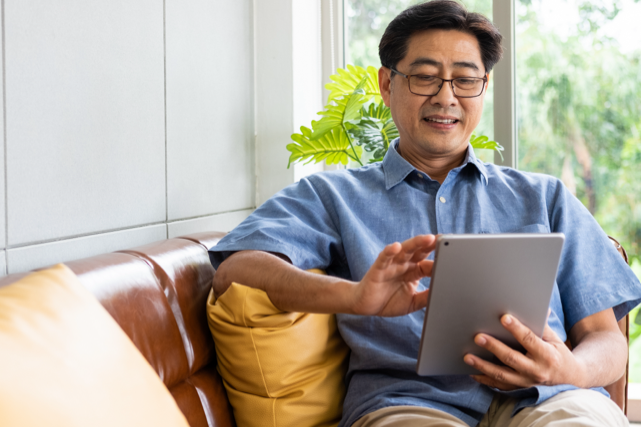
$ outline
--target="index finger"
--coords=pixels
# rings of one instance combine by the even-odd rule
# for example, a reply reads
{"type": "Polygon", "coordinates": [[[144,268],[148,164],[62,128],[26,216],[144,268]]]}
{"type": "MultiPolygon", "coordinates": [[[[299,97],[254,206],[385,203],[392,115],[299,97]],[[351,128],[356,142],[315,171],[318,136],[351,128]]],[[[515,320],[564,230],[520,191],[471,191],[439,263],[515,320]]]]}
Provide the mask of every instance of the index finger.
{"type": "Polygon", "coordinates": [[[529,353],[538,354],[543,345],[543,340],[539,337],[530,329],[524,325],[517,319],[511,315],[507,314],[501,317],[501,323],[517,340],[529,353]]]}
{"type": "Polygon", "coordinates": [[[429,252],[433,251],[435,247],[436,243],[436,237],[433,235],[419,235],[402,242],[401,247],[402,247],[401,252],[413,259],[415,254],[422,254],[422,257],[418,260],[425,258],[429,252]]]}

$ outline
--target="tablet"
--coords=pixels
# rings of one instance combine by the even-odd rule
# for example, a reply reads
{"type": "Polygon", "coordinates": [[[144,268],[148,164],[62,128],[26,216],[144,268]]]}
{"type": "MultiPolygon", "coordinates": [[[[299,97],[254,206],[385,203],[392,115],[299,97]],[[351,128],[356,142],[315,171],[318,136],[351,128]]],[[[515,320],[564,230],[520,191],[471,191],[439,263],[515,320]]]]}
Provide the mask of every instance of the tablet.
{"type": "Polygon", "coordinates": [[[450,375],[479,374],[477,370],[463,362],[464,354],[471,353],[484,359],[499,363],[492,353],[476,345],[473,341],[475,335],[482,332],[497,338],[513,348],[523,351],[522,347],[516,340],[500,323],[500,318],[505,314],[512,314],[541,338],[544,329],[564,241],[563,233],[545,234],[515,234],[441,235],[437,238],[435,258],[418,358],[417,371],[419,375],[450,375]]]}

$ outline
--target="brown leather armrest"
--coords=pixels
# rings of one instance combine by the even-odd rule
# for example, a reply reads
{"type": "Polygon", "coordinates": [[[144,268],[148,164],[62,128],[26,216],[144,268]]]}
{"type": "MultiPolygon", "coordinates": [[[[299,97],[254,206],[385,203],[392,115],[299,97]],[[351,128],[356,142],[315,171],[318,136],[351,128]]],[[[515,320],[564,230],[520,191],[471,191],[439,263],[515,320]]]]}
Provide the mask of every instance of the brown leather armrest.
{"type": "MultiPolygon", "coordinates": [[[[611,398],[623,411],[627,416],[628,387],[629,365],[629,357],[628,357],[625,374],[618,380],[604,389],[610,394],[611,398]]],[[[621,331],[625,337],[629,346],[629,315],[627,315],[619,321],[618,324],[621,331]]],[[[619,253],[624,259],[626,263],[629,263],[627,253],[621,244],[615,239],[609,236],[610,239],[619,253]]]]}
{"type": "MultiPolygon", "coordinates": [[[[628,385],[629,363],[629,357],[626,366],[626,370],[624,375],[618,380],[605,388],[610,395],[610,397],[623,411],[627,415],[628,385]]],[[[629,316],[627,315],[618,322],[620,330],[626,338],[626,342],[629,342],[629,316]]]]}

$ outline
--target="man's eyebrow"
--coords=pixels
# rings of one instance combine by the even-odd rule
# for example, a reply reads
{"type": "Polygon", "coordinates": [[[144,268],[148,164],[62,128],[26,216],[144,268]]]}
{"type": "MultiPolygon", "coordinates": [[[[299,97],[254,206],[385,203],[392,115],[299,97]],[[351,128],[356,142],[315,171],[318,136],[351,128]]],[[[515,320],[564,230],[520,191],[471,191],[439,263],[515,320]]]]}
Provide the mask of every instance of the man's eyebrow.
{"type": "Polygon", "coordinates": [[[416,59],[410,64],[410,68],[414,68],[415,66],[422,65],[427,65],[440,66],[443,64],[442,63],[432,59],[424,57],[420,57],[416,59]]]}
{"type": "MultiPolygon", "coordinates": [[[[425,57],[419,57],[413,61],[410,65],[411,68],[414,68],[416,66],[423,65],[442,66],[442,63],[433,59],[425,57]]],[[[458,61],[453,63],[453,68],[469,68],[478,71],[480,71],[479,67],[473,62],[463,61],[458,61]]]]}
{"type": "Polygon", "coordinates": [[[480,70],[478,66],[474,63],[472,62],[462,61],[460,62],[456,62],[452,65],[456,68],[470,68],[475,70],[478,71],[480,70]]]}

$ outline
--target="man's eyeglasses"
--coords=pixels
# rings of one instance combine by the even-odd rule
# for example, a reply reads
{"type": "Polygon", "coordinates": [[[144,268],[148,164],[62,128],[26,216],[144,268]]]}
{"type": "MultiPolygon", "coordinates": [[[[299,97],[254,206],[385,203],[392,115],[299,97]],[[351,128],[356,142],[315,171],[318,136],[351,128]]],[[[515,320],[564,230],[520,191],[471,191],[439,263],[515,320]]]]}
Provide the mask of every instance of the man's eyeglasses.
{"type": "Polygon", "coordinates": [[[438,94],[445,82],[450,82],[452,89],[454,95],[459,98],[470,98],[477,97],[481,95],[487,81],[487,77],[480,78],[474,77],[461,77],[449,80],[440,78],[435,76],[423,75],[407,75],[399,72],[391,67],[391,71],[405,78],[408,82],[410,92],[417,95],[426,96],[434,96],[438,94]]]}

